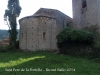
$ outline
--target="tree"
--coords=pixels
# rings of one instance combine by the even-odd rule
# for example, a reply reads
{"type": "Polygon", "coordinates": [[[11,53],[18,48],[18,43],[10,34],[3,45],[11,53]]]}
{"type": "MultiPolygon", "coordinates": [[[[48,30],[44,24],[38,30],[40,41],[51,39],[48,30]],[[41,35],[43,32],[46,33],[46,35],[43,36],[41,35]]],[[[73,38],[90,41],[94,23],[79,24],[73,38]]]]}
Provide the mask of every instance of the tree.
{"type": "Polygon", "coordinates": [[[18,18],[21,12],[21,8],[19,4],[19,0],[8,0],[8,6],[7,4],[8,9],[5,10],[4,19],[9,27],[9,34],[10,42],[9,43],[11,47],[15,47],[17,35],[17,16],[18,18]]]}

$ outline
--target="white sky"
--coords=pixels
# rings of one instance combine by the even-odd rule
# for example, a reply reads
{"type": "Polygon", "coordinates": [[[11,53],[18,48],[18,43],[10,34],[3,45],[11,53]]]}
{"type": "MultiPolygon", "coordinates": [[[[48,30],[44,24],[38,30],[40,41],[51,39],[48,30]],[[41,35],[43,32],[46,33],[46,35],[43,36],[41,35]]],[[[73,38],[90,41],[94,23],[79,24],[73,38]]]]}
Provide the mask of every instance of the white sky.
{"type": "MultiPolygon", "coordinates": [[[[48,8],[55,9],[59,10],[69,16],[72,17],[72,0],[18,0],[20,1],[20,5],[22,8],[21,14],[20,15],[18,19],[19,19],[26,16],[33,15],[38,9],[42,7],[43,8],[48,8]]],[[[0,29],[7,29],[8,31],[8,26],[4,24],[4,20],[3,16],[6,8],[7,8],[7,5],[8,1],[6,0],[2,0],[2,2],[0,2],[0,29]]],[[[19,29],[19,24],[18,27],[19,29]]]]}

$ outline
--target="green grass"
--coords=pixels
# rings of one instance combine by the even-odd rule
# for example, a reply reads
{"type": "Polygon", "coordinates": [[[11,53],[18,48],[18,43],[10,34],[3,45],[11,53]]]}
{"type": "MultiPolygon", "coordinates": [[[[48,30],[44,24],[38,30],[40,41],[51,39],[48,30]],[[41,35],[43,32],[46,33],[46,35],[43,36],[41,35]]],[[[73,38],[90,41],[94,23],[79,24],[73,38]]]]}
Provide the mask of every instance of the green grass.
{"type": "Polygon", "coordinates": [[[57,55],[52,52],[39,52],[29,53],[17,52],[15,53],[0,53],[0,75],[100,75],[100,63],[97,63],[90,60],[84,59],[86,58],[75,57],[64,55],[57,55]],[[47,71],[45,70],[49,70],[48,69],[52,71],[47,71]]]}

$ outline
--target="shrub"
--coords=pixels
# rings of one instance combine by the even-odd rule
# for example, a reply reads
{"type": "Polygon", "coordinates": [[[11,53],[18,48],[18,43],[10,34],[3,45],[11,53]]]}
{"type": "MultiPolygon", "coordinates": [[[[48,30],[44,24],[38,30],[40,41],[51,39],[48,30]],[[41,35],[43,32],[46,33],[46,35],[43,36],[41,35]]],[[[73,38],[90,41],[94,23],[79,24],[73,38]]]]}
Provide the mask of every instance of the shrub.
{"type": "Polygon", "coordinates": [[[9,45],[4,45],[6,46],[0,46],[0,52],[8,52],[10,47],[9,45]]]}
{"type": "Polygon", "coordinates": [[[79,30],[70,28],[66,28],[63,30],[56,36],[57,40],[57,45],[59,49],[60,47],[60,52],[66,54],[64,53],[68,54],[77,55],[83,54],[83,55],[90,52],[88,51],[90,50],[92,45],[93,45],[94,41],[94,37],[92,33],[82,30],[79,30]]]}
{"type": "Polygon", "coordinates": [[[58,41],[59,42],[71,40],[71,41],[75,41],[84,42],[82,41],[87,42],[89,43],[94,42],[94,37],[92,33],[82,30],[73,29],[69,28],[66,28],[60,32],[56,37],[58,41]]]}
{"type": "Polygon", "coordinates": [[[99,25],[93,25],[85,27],[82,29],[85,30],[89,32],[93,33],[94,36],[99,36],[100,35],[99,31],[100,27],[99,25]]]}
{"type": "Polygon", "coordinates": [[[5,45],[7,46],[0,46],[0,50],[1,54],[3,52],[14,52],[19,51],[21,50],[8,46],[10,45],[5,45]]]}
{"type": "Polygon", "coordinates": [[[96,25],[93,25],[86,27],[82,30],[90,31],[89,32],[93,33],[93,34],[95,37],[95,42],[92,48],[93,48],[92,55],[93,58],[100,58],[100,26],[96,25]]]}
{"type": "Polygon", "coordinates": [[[92,55],[93,58],[100,58],[100,41],[95,41],[95,42],[92,48],[93,48],[92,55]]]}
{"type": "Polygon", "coordinates": [[[0,48],[0,52],[11,52],[18,51],[19,47],[19,41],[17,39],[16,43],[15,48],[8,45],[3,45],[5,46],[1,45],[0,48]]]}

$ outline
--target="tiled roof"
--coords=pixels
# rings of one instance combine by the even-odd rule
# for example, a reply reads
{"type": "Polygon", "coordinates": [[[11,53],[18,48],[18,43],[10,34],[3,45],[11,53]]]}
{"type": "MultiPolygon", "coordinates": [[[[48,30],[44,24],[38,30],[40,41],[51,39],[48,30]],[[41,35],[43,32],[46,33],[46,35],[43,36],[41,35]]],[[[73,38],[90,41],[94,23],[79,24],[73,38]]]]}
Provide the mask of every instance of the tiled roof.
{"type": "Polygon", "coordinates": [[[69,21],[71,21],[71,18],[65,14],[58,10],[54,9],[41,8],[34,14],[33,15],[33,16],[38,17],[42,16],[55,18],[58,24],[64,25],[62,24],[69,21]]]}
{"type": "Polygon", "coordinates": [[[9,37],[7,37],[1,41],[1,45],[9,45],[9,37]]]}
{"type": "Polygon", "coordinates": [[[57,23],[57,25],[62,25],[62,26],[66,24],[68,22],[72,21],[72,18],[71,18],[65,14],[60,11],[55,9],[41,8],[36,12],[36,13],[31,16],[28,16],[23,18],[19,20],[19,22],[23,19],[33,17],[50,17],[56,19],[57,23]]]}
{"type": "Polygon", "coordinates": [[[40,8],[35,14],[32,15],[35,16],[45,16],[54,18],[58,18],[62,16],[65,17],[69,17],[60,11],[55,9],[40,8]]]}

